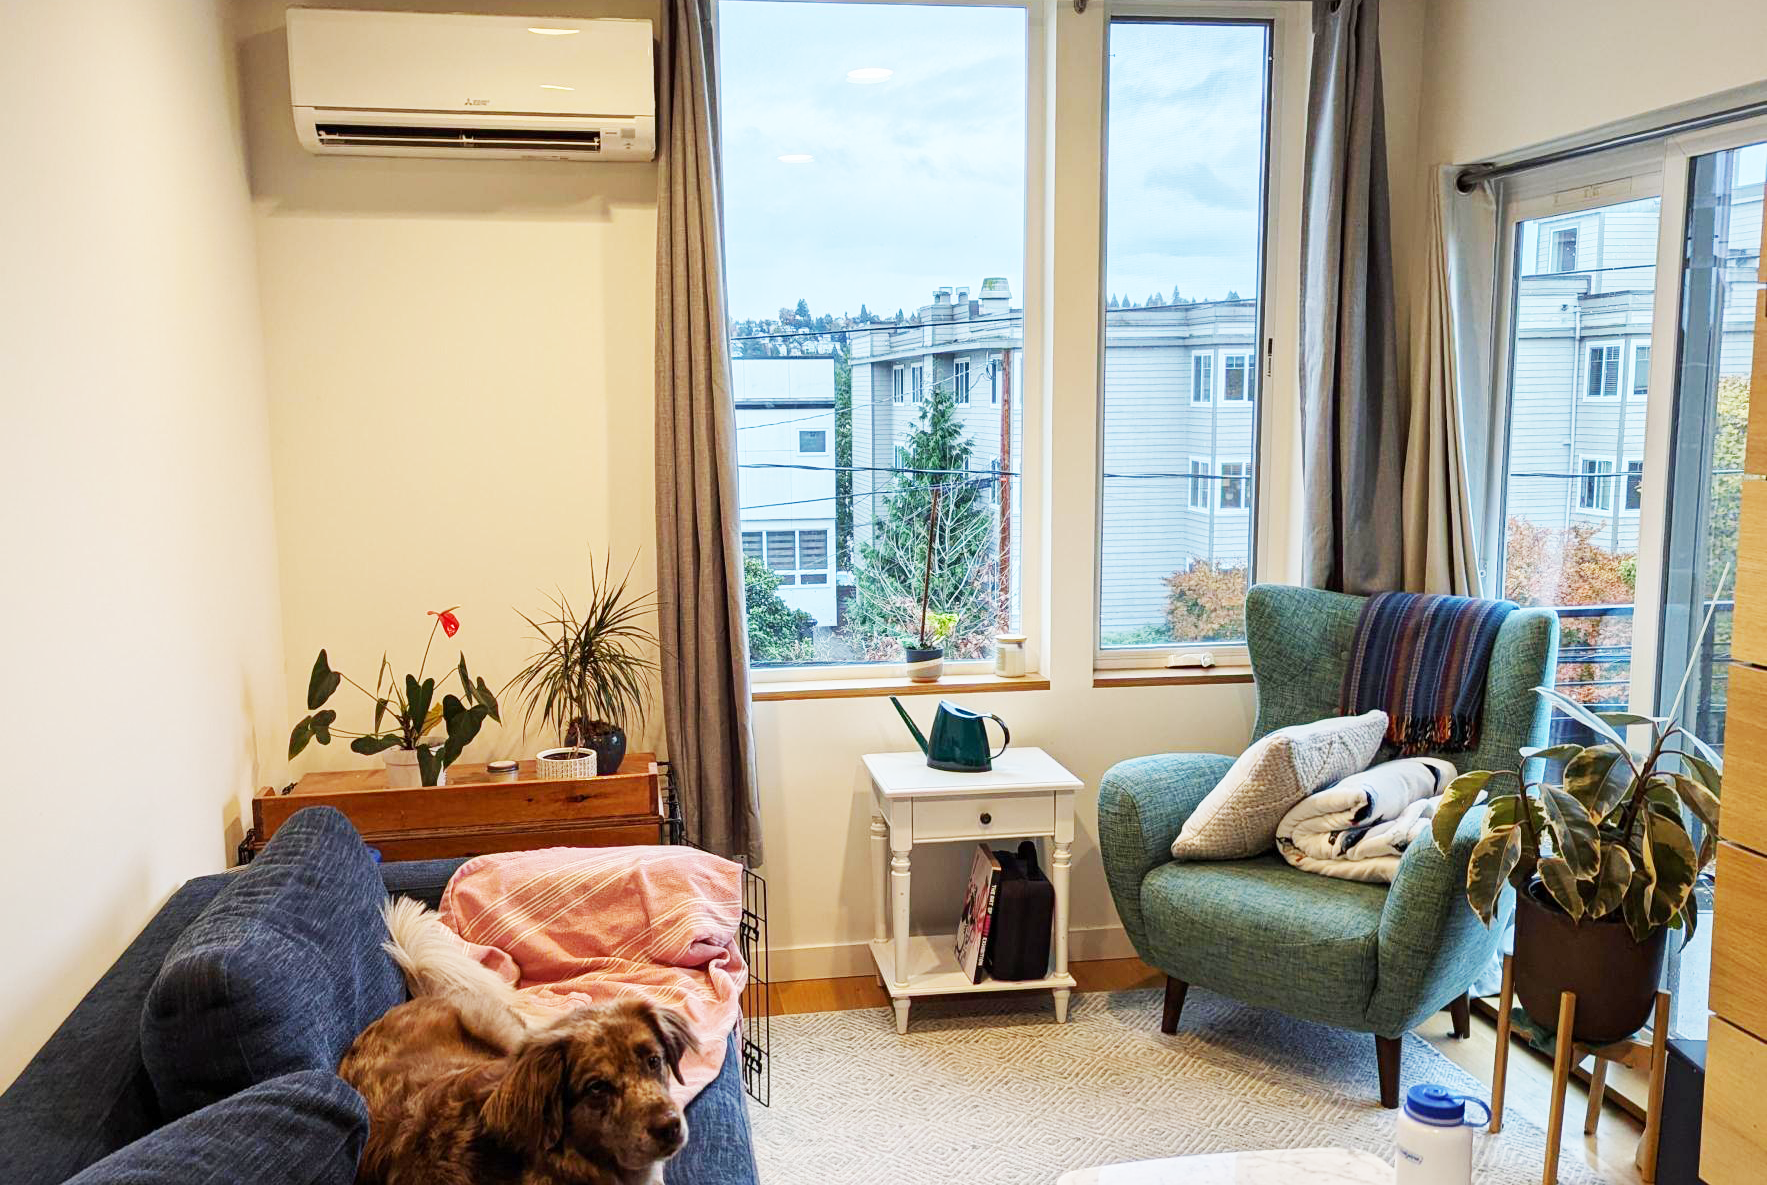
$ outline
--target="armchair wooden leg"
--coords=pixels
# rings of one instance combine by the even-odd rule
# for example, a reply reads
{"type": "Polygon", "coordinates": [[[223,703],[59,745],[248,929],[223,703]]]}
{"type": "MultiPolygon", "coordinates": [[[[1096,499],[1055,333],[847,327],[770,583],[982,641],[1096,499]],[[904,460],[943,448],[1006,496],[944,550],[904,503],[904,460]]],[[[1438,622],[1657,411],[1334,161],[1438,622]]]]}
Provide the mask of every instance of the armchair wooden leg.
{"type": "Polygon", "coordinates": [[[1168,976],[1166,980],[1161,1028],[1162,1034],[1175,1035],[1189,985],[1181,980],[1168,976]]]}
{"type": "Polygon", "coordinates": [[[1385,1109],[1397,1109],[1399,1105],[1399,1093],[1403,1037],[1383,1037],[1376,1034],[1375,1038],[1379,1076],[1381,1104],[1385,1109]]]}
{"type": "Polygon", "coordinates": [[[1464,994],[1449,1004],[1453,1035],[1460,1040],[1470,1038],[1470,994],[1464,994]]]}

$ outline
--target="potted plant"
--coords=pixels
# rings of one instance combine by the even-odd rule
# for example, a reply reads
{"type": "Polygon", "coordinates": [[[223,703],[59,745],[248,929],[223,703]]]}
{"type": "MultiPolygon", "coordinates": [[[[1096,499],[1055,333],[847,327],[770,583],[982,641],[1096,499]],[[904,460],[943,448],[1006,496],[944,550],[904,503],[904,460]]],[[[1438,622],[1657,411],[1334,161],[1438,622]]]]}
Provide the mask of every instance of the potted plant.
{"type": "Polygon", "coordinates": [[[605,557],[600,572],[590,566],[588,594],[579,612],[561,592],[551,597],[550,614],[539,619],[519,614],[534,631],[540,648],[509,683],[525,700],[525,724],[541,717],[558,737],[561,748],[541,754],[546,760],[581,760],[586,751],[592,751],[598,774],[617,773],[626,752],[628,727],[646,718],[648,677],[657,665],[649,656],[657,641],[642,621],[655,605],[651,594],[629,595],[630,568],[618,583],[613,581],[605,557]]]}
{"type": "Polygon", "coordinates": [[[1571,990],[1577,997],[1573,1036],[1578,1042],[1601,1043],[1627,1038],[1641,1028],[1654,1002],[1669,929],[1679,929],[1690,940],[1697,924],[1696,881],[1716,851],[1722,764],[1717,752],[1667,717],[1647,717],[1624,712],[1597,712],[1549,688],[1535,691],[1602,739],[1594,746],[1567,744],[1523,751],[1518,771],[1478,771],[1461,775],[1447,790],[1433,822],[1434,841],[1446,852],[1465,813],[1484,794],[1488,808],[1467,871],[1466,898],[1488,926],[1506,886],[1517,888],[1514,991],[1530,1018],[1549,1030],[1556,1025],[1560,992],[1571,990]],[[1629,748],[1621,729],[1649,728],[1650,744],[1642,755],[1629,748]],[[1684,821],[1683,807],[1703,824],[1697,848],[1684,821]]]}
{"type": "Polygon", "coordinates": [[[497,701],[482,678],[471,677],[463,652],[456,667],[461,689],[460,695],[446,694],[436,703],[437,680],[424,673],[437,628],[451,639],[460,628],[456,612],[452,609],[429,612],[434,619],[417,673],[397,679],[384,653],[373,692],[330,666],[327,651],[321,648],[311,671],[307,696],[309,714],[296,723],[289,737],[288,756],[292,761],[312,740],[327,746],[336,735],[350,737],[351,751],[367,756],[383,754],[390,787],[432,786],[444,784],[446,771],[479,732],[486,717],[501,723],[497,701]],[[370,730],[356,733],[334,727],[338,712],[324,706],[344,681],[363,693],[375,704],[370,730]],[[438,741],[429,736],[440,725],[444,732],[438,741]]]}
{"type": "Polygon", "coordinates": [[[957,623],[958,614],[946,612],[929,612],[930,593],[939,513],[940,490],[935,486],[932,491],[922,593],[919,603],[919,627],[916,646],[903,642],[907,677],[913,682],[937,682],[943,675],[944,641],[949,638],[957,623]]]}

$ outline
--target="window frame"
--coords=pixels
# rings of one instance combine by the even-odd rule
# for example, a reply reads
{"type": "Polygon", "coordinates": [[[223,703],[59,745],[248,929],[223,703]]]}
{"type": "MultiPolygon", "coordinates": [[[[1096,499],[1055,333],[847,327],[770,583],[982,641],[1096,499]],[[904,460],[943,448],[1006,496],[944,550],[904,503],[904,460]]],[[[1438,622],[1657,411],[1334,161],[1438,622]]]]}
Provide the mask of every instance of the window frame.
{"type": "Polygon", "coordinates": [[[968,405],[970,401],[970,375],[972,368],[968,358],[953,358],[951,379],[954,403],[959,406],[968,405]]]}
{"type": "MultiPolygon", "coordinates": [[[[1204,456],[1192,455],[1187,458],[1188,474],[1188,509],[1210,515],[1215,510],[1213,458],[1204,456]]],[[[1192,555],[1190,562],[1195,562],[1192,555]]]]}
{"type": "Polygon", "coordinates": [[[1637,516],[1642,512],[1643,498],[1643,470],[1644,462],[1642,457],[1628,457],[1623,460],[1624,468],[1617,471],[1618,477],[1616,483],[1619,487],[1619,494],[1616,500],[1615,514],[1625,516],[1637,516]],[[1633,489],[1638,490],[1638,505],[1631,504],[1633,489]]]}
{"type": "Polygon", "coordinates": [[[1618,403],[1622,400],[1626,379],[1626,344],[1624,340],[1595,339],[1586,342],[1582,360],[1582,380],[1578,385],[1581,399],[1585,402],[1604,404],[1618,403]],[[1604,357],[1601,363],[1602,391],[1606,390],[1610,365],[1613,379],[1613,394],[1591,394],[1590,386],[1595,377],[1594,355],[1598,352],[1604,357]]]}
{"type": "Polygon", "coordinates": [[[1224,406],[1249,406],[1255,403],[1256,353],[1240,350],[1222,350],[1220,354],[1221,365],[1220,404],[1224,406]],[[1236,398],[1230,394],[1227,377],[1235,360],[1241,362],[1242,378],[1242,394],[1236,398]]]}
{"type": "Polygon", "coordinates": [[[1195,406],[1212,406],[1216,403],[1214,377],[1216,352],[1212,349],[1201,349],[1192,351],[1191,361],[1190,405],[1195,406]]]}
{"type": "Polygon", "coordinates": [[[1572,225],[1552,228],[1552,239],[1549,249],[1552,254],[1553,268],[1545,274],[1562,275],[1577,272],[1578,254],[1580,246],[1580,225],[1572,225]],[[1563,258],[1563,251],[1567,235],[1570,252],[1570,267],[1560,266],[1563,258]]]}
{"type": "Polygon", "coordinates": [[[829,439],[830,434],[828,429],[799,429],[797,454],[801,456],[828,456],[831,450],[829,439]],[[821,440],[821,448],[805,449],[804,444],[806,436],[819,436],[821,440]]]}
{"type": "Polygon", "coordinates": [[[1577,497],[1574,512],[1589,517],[1612,517],[1614,496],[1612,488],[1616,474],[1613,456],[1604,454],[1577,454],[1577,497]],[[1585,495],[1593,492],[1594,502],[1585,501],[1585,495]]]}
{"type": "Polygon", "coordinates": [[[1652,339],[1646,337],[1643,341],[1634,340],[1630,343],[1629,362],[1631,373],[1630,398],[1648,398],[1650,388],[1649,377],[1652,353],[1652,339]],[[1645,356],[1642,368],[1639,356],[1642,352],[1645,356]]]}
{"type": "Polygon", "coordinates": [[[1226,459],[1216,458],[1214,463],[1215,497],[1215,513],[1222,515],[1239,516],[1249,514],[1251,509],[1250,487],[1252,465],[1249,457],[1238,456],[1226,459]],[[1227,506],[1225,498],[1229,482],[1238,482],[1243,491],[1240,504],[1236,506],[1227,506]],[[1242,472],[1231,475],[1224,471],[1231,465],[1240,465],[1242,472]]]}

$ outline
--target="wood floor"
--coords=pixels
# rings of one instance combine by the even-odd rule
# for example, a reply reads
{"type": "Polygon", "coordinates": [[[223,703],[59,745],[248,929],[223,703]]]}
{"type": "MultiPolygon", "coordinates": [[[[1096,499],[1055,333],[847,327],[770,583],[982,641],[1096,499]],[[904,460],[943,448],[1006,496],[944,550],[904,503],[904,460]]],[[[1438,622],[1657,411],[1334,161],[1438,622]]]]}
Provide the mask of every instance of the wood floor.
{"type": "MultiPolygon", "coordinates": [[[[1596,1136],[1584,1137],[1581,1130],[1587,1095],[1574,1085],[1566,1102],[1566,1130],[1561,1157],[1567,1163],[1581,1161],[1613,1185],[1641,1185],[1641,1177],[1632,1161],[1641,1129],[1637,1120],[1610,1103],[1605,1109],[1596,1136]]],[[[772,984],[773,1015],[889,1007],[888,995],[871,976],[784,982],[772,984]]],[[[1418,1030],[1419,1034],[1445,1056],[1488,1086],[1495,1045],[1495,1028],[1489,1020],[1475,1013],[1469,1039],[1453,1039],[1446,1011],[1418,1030]]],[[[1529,1115],[1544,1128],[1551,1083],[1551,1061],[1517,1047],[1510,1057],[1506,1113],[1529,1115]]],[[[1071,968],[1080,992],[1099,992],[1163,986],[1164,977],[1134,958],[1073,963],[1071,968]]]]}

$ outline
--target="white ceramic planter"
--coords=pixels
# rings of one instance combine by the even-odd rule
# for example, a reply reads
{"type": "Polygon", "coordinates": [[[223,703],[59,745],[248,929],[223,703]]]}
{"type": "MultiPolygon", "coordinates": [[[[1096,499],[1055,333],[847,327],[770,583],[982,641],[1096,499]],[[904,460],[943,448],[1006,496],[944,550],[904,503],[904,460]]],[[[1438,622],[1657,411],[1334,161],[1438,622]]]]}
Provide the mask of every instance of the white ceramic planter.
{"type": "MultiPolygon", "coordinates": [[[[384,752],[383,757],[387,773],[388,787],[393,788],[410,788],[423,786],[421,769],[416,750],[396,748],[384,752]]],[[[446,784],[446,769],[439,772],[437,785],[446,784]]]]}
{"type": "Polygon", "coordinates": [[[597,773],[597,755],[593,749],[573,747],[563,747],[543,751],[536,755],[537,776],[543,779],[573,780],[594,777],[597,773]]]}

